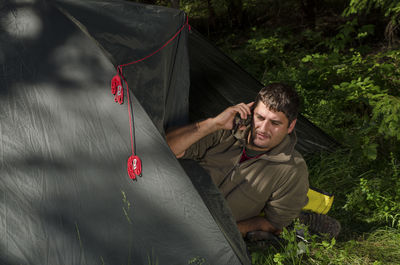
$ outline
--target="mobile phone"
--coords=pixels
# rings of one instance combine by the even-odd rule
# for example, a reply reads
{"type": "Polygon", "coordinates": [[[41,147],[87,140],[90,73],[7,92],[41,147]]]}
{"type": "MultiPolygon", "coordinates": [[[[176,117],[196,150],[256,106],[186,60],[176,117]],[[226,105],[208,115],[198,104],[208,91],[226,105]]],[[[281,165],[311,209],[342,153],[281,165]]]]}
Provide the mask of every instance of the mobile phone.
{"type": "Polygon", "coordinates": [[[253,113],[249,114],[246,119],[242,119],[239,113],[238,112],[235,116],[234,120],[234,124],[233,129],[235,132],[242,126],[247,126],[251,123],[252,119],[253,113]]]}
{"type": "Polygon", "coordinates": [[[244,119],[241,118],[239,113],[236,113],[235,119],[234,121],[235,129],[239,128],[239,127],[244,125],[245,126],[249,125],[253,116],[254,115],[247,115],[247,117],[248,118],[244,119]]]}

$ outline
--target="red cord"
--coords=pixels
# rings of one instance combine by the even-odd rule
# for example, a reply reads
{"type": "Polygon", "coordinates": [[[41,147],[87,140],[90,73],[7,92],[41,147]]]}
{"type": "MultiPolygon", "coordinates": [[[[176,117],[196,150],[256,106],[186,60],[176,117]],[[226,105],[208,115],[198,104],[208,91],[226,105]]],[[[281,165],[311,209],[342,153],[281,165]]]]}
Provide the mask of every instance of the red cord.
{"type": "Polygon", "coordinates": [[[191,28],[188,22],[188,17],[187,15],[185,24],[178,30],[172,38],[171,38],[158,49],[150,54],[138,60],[128,63],[120,65],[119,66],[120,68],[125,67],[145,60],[151,57],[162,50],[163,49],[172,41],[174,40],[187,25],[190,32],[191,28]]]}
{"type": "Polygon", "coordinates": [[[129,63],[123,64],[117,66],[117,75],[114,76],[111,83],[111,90],[113,95],[115,95],[114,101],[120,103],[118,104],[123,104],[123,100],[124,96],[122,83],[121,78],[126,85],[128,108],[130,130],[132,155],[128,158],[127,167],[128,174],[132,180],[136,180],[136,176],[141,176],[142,165],[141,161],[139,157],[135,155],[135,143],[134,118],[132,114],[133,104],[133,100],[131,105],[129,89],[127,81],[124,76],[122,71],[123,67],[129,66],[143,61],[151,57],[156,54],[162,50],[179,35],[182,30],[187,26],[190,32],[191,28],[188,22],[188,18],[186,15],[186,21],[184,25],[166,42],[159,48],[155,51],[148,55],[138,60],[129,63]]]}

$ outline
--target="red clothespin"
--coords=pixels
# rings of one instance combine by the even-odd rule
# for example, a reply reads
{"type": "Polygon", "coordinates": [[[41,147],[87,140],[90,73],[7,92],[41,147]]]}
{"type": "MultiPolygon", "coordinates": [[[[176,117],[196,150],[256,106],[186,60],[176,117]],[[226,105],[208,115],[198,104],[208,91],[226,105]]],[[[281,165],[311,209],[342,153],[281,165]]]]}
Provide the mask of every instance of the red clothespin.
{"type": "Polygon", "coordinates": [[[138,176],[142,177],[141,176],[142,167],[140,158],[137,156],[133,155],[129,157],[128,162],[127,168],[128,174],[132,180],[136,180],[137,175],[138,176]]]}
{"type": "Polygon", "coordinates": [[[118,104],[123,104],[124,97],[124,93],[122,83],[119,74],[117,74],[112,78],[111,85],[111,91],[114,96],[115,94],[114,101],[120,103],[118,104]]]}

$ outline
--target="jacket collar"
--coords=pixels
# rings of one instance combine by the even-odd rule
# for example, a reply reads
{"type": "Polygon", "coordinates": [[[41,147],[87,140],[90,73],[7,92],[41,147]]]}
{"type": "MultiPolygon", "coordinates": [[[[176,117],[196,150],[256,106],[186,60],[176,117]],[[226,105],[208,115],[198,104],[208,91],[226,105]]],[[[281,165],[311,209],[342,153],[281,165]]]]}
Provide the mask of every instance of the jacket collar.
{"type": "MultiPolygon", "coordinates": [[[[286,162],[290,160],[294,150],[294,148],[297,142],[297,137],[295,131],[293,132],[286,136],[281,143],[276,146],[261,156],[260,155],[260,159],[264,159],[273,162],[286,162]]],[[[251,126],[248,126],[245,130],[233,132],[233,136],[243,144],[243,145],[247,143],[247,137],[251,130],[251,126]]]]}

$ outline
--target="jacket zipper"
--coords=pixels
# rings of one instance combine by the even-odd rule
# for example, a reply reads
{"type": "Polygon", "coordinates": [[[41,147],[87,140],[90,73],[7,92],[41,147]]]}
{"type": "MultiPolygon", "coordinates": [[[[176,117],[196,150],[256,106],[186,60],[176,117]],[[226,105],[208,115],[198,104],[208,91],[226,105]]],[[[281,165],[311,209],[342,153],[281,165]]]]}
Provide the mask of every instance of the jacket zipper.
{"type": "Polygon", "coordinates": [[[223,180],[219,185],[218,188],[222,188],[221,187],[229,177],[230,175],[231,177],[231,181],[233,181],[234,171],[235,171],[239,168],[240,164],[241,157],[245,148],[245,145],[243,145],[242,151],[240,156],[239,157],[239,158],[235,164],[228,172],[225,176],[223,180]]]}

